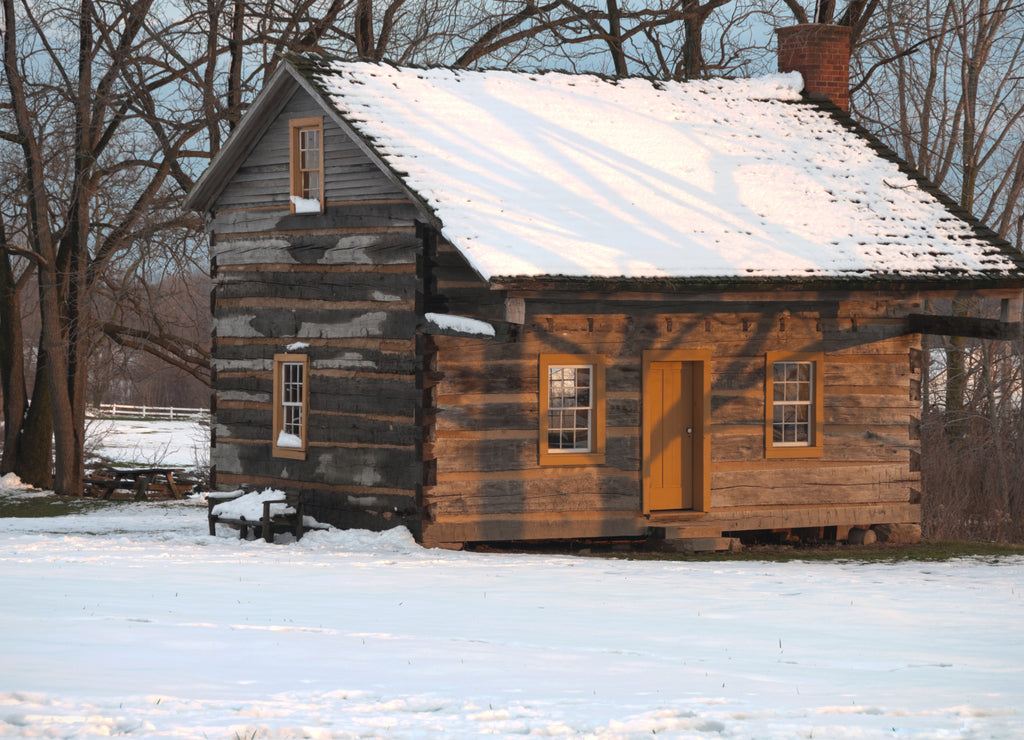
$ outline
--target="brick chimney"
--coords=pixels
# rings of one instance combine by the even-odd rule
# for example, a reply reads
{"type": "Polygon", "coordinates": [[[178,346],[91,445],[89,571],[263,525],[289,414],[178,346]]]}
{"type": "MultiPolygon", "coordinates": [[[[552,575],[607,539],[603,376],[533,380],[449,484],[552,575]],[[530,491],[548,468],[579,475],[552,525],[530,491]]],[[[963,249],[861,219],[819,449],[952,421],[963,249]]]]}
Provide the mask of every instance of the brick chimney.
{"type": "Polygon", "coordinates": [[[849,99],[850,27],[825,24],[803,24],[775,30],[778,36],[778,68],[780,72],[798,71],[803,75],[805,93],[812,99],[830,101],[845,111],[849,111],[849,99]]]}

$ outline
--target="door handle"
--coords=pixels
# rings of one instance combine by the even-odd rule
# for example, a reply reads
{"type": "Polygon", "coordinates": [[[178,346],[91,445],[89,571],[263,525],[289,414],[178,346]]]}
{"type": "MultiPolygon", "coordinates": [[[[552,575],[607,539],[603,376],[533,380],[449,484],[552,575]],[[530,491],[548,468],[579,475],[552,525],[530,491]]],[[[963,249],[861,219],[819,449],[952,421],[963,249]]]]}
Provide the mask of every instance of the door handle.
{"type": "Polygon", "coordinates": [[[692,435],[693,431],[693,428],[691,427],[687,427],[686,432],[687,430],[687,433],[692,435]]]}

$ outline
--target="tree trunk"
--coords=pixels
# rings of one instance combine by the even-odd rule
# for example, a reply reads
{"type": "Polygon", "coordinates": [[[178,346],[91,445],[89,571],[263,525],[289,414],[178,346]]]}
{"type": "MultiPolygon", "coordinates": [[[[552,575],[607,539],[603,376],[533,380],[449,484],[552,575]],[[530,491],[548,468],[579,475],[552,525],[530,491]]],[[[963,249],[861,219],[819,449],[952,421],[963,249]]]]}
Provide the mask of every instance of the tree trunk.
{"type": "MultiPolygon", "coordinates": [[[[3,417],[4,421],[3,454],[0,464],[0,475],[13,471],[17,455],[17,439],[23,423],[26,405],[26,391],[24,371],[23,331],[18,292],[8,253],[2,252],[0,256],[0,392],[3,398],[3,417]]],[[[0,215],[0,243],[7,243],[5,223],[0,215]]]]}
{"type": "MultiPolygon", "coordinates": [[[[13,0],[0,0],[4,11],[3,58],[11,105],[20,140],[25,168],[28,240],[37,260],[42,325],[35,396],[44,385],[51,402],[55,394],[61,395],[65,403],[52,405],[51,429],[57,433],[58,447],[63,447],[65,454],[57,460],[59,493],[75,490],[68,478],[68,453],[73,452],[73,440],[71,408],[67,398],[66,350],[59,313],[60,293],[57,276],[57,255],[53,235],[50,229],[50,207],[43,164],[45,160],[39,140],[35,135],[25,87],[18,64],[17,25],[13,0]]],[[[29,449],[29,438],[23,433],[19,448],[17,472],[24,456],[38,456],[39,449],[29,449]]],[[[40,468],[26,476],[26,481],[36,485],[49,476],[51,462],[47,454],[45,475],[40,468]]],[[[45,409],[33,403],[29,415],[30,419],[45,409]]],[[[42,447],[49,452],[49,437],[42,447]]]]}
{"type": "MultiPolygon", "coordinates": [[[[705,16],[697,12],[693,12],[684,18],[684,79],[696,79],[702,76],[704,68],[704,63],[702,47],[702,33],[705,16]]],[[[695,7],[699,4],[695,2],[691,4],[695,7]]]]}
{"type": "Polygon", "coordinates": [[[612,58],[616,75],[624,77],[628,75],[628,66],[622,43],[621,14],[616,0],[607,0],[609,30],[607,42],[612,58]]]}
{"type": "Polygon", "coordinates": [[[372,0],[357,0],[354,18],[355,44],[358,57],[365,60],[373,59],[375,49],[373,25],[373,5],[372,0]]]}
{"type": "MultiPolygon", "coordinates": [[[[220,28],[219,22],[222,5],[218,0],[207,0],[207,14],[210,26],[206,38],[206,53],[208,61],[204,74],[203,99],[203,112],[206,118],[206,126],[210,156],[214,156],[219,151],[221,144],[220,112],[218,111],[217,96],[213,93],[218,70],[213,61],[216,57],[218,51],[220,28]]],[[[232,72],[229,65],[227,95],[229,107],[232,91],[232,72]]],[[[229,59],[233,51],[232,43],[234,38],[228,40],[229,59]]],[[[237,122],[229,120],[229,128],[232,129],[237,122]]]]}
{"type": "MultiPolygon", "coordinates": [[[[243,44],[245,31],[245,0],[235,0],[233,6],[231,34],[228,44],[229,64],[229,70],[226,97],[226,102],[229,119],[229,128],[233,131],[240,118],[242,103],[242,71],[244,48],[243,44]]],[[[214,45],[209,62],[210,69],[216,69],[214,45]]],[[[211,147],[211,155],[216,153],[217,149],[211,147]]],[[[216,37],[211,39],[216,45],[216,37]]],[[[219,136],[217,143],[219,149],[219,136]]]]}
{"type": "MultiPolygon", "coordinates": [[[[67,285],[58,297],[62,308],[58,315],[62,320],[60,330],[65,340],[66,388],[51,388],[55,428],[57,436],[55,492],[67,495],[83,495],[85,406],[88,382],[86,336],[89,331],[88,275],[90,259],[90,216],[95,194],[94,176],[96,135],[93,111],[93,0],[81,0],[79,20],[79,52],[77,90],[75,102],[76,125],[73,198],[69,219],[70,228],[66,242],[61,244],[61,252],[67,254],[67,285]],[[70,422],[69,427],[57,426],[58,412],[64,423],[70,422]]],[[[105,101],[96,100],[98,106],[105,106],[105,101]]]]}
{"type": "Polygon", "coordinates": [[[32,399],[18,436],[16,458],[13,471],[24,482],[39,488],[48,489],[53,488],[53,423],[45,355],[41,347],[38,355],[32,399]]]}
{"type": "MultiPolygon", "coordinates": [[[[945,408],[946,419],[945,427],[948,434],[952,437],[959,437],[964,427],[965,413],[966,368],[965,347],[966,340],[962,337],[949,337],[945,350],[946,368],[945,408]]],[[[958,316],[966,316],[967,312],[954,306],[953,315],[958,316]]]]}

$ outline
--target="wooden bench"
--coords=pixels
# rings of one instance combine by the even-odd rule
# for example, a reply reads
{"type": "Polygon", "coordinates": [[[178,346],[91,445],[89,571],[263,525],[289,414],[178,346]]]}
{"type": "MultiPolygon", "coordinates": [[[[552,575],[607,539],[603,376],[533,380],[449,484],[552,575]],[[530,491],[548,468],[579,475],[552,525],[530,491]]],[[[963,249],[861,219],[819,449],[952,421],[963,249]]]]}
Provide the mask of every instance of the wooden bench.
{"type": "Polygon", "coordinates": [[[308,528],[321,529],[319,525],[307,526],[304,520],[304,506],[302,492],[275,492],[281,495],[262,501],[262,513],[256,516],[214,514],[214,510],[217,505],[238,499],[252,492],[242,491],[210,492],[208,496],[208,518],[210,536],[216,536],[216,524],[222,524],[238,529],[240,539],[248,539],[251,531],[253,537],[262,536],[265,541],[272,543],[276,533],[291,533],[299,540],[308,528]]]}

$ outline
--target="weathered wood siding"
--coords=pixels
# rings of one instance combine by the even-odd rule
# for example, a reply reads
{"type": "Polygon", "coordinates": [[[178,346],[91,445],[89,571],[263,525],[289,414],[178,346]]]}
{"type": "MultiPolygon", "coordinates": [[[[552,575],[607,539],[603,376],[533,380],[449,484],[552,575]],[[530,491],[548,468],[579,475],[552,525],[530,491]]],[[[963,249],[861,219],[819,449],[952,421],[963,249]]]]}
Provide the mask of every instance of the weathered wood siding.
{"type": "Polygon", "coordinates": [[[310,503],[306,510],[318,519],[339,525],[379,528],[402,523],[418,533],[419,514],[417,491],[422,482],[420,400],[415,333],[421,278],[416,267],[421,244],[416,232],[417,211],[400,191],[328,117],[324,126],[326,207],[324,214],[290,214],[288,118],[320,115],[321,109],[301,90],[296,93],[225,188],[212,213],[215,439],[212,455],[217,487],[265,486],[307,491],[310,503]],[[305,461],[271,457],[273,357],[297,341],[308,346],[293,350],[310,356],[308,449],[305,461]]]}
{"type": "Polygon", "coordinates": [[[442,240],[430,254],[429,284],[427,290],[432,310],[459,315],[467,315],[487,320],[505,320],[505,291],[490,290],[457,249],[442,240]]]}
{"type": "MultiPolygon", "coordinates": [[[[215,208],[216,218],[213,225],[216,231],[245,229],[260,231],[273,229],[281,214],[271,212],[276,208],[289,210],[289,119],[325,115],[322,107],[300,88],[293,95],[277,118],[273,121],[219,197],[215,208]],[[267,209],[271,211],[259,219],[252,209],[267,209]],[[230,216],[237,210],[246,211],[248,215],[235,219],[230,216]]],[[[327,204],[396,199],[405,200],[404,192],[384,174],[358,147],[346,132],[325,117],[324,126],[324,172],[325,200],[327,204]]]]}
{"type": "Polygon", "coordinates": [[[424,490],[426,541],[544,536],[575,537],[640,534],[657,521],[642,516],[641,473],[642,351],[709,349],[712,354],[710,512],[680,516],[675,524],[699,536],[750,529],[857,525],[916,519],[919,514],[919,441],[920,337],[906,334],[906,314],[921,310],[922,294],[840,293],[737,293],[688,297],[676,294],[567,294],[525,294],[528,317],[517,342],[504,344],[478,339],[438,337],[433,394],[436,424],[425,454],[436,459],[436,484],[424,490]],[[542,353],[599,354],[606,356],[607,458],[604,466],[538,467],[538,356],[542,353]],[[824,352],[824,457],[813,459],[765,459],[765,353],[779,351],[824,352]]]}

